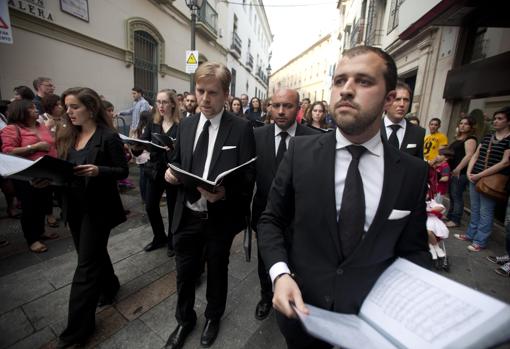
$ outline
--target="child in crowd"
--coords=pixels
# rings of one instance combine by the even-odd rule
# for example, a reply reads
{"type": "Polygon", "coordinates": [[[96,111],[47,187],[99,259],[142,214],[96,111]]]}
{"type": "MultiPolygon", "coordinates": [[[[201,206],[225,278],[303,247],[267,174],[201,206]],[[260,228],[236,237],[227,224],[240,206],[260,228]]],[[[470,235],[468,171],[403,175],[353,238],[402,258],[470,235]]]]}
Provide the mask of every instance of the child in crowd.
{"type": "Polygon", "coordinates": [[[445,252],[439,245],[439,240],[448,238],[449,234],[449,231],[445,224],[441,219],[446,208],[441,204],[437,203],[433,198],[426,203],[427,215],[427,219],[426,223],[428,235],[429,249],[431,255],[436,269],[441,269],[448,270],[448,263],[445,252]]]}
{"type": "Polygon", "coordinates": [[[450,149],[440,149],[438,156],[434,160],[432,164],[435,174],[437,178],[437,184],[436,193],[434,199],[438,204],[442,204],[444,197],[448,191],[451,173],[450,172],[450,168],[448,164],[448,159],[452,158],[454,154],[450,149]]]}

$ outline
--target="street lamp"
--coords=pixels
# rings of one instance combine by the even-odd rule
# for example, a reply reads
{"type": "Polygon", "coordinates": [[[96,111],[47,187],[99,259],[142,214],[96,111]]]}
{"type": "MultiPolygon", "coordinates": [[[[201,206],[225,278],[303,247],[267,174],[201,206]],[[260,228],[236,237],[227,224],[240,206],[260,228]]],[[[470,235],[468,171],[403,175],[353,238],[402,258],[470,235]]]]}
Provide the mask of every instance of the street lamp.
{"type": "MultiPolygon", "coordinates": [[[[191,11],[191,51],[195,50],[195,37],[196,19],[200,9],[202,7],[203,1],[204,0],[185,0],[187,6],[191,11]]],[[[190,93],[194,93],[194,74],[190,74],[190,93]]]]}

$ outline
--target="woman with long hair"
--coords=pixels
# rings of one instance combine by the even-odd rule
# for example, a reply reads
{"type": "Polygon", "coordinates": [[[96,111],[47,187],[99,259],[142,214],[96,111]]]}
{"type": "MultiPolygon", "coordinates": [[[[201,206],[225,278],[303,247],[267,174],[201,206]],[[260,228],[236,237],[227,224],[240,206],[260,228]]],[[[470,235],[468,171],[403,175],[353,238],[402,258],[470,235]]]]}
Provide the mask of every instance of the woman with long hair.
{"type": "Polygon", "coordinates": [[[510,107],[495,112],[493,116],[493,124],[494,132],[485,136],[479,145],[469,163],[467,171],[467,177],[469,181],[471,212],[469,225],[465,234],[453,234],[457,239],[472,242],[467,248],[473,252],[478,252],[486,247],[487,242],[490,236],[492,229],[496,200],[476,190],[476,185],[479,180],[487,176],[499,173],[508,176],[510,173],[508,166],[510,165],[510,107]]]}
{"type": "Polygon", "coordinates": [[[239,97],[234,97],[231,102],[230,105],[230,112],[235,115],[239,117],[244,117],[244,115],[242,109],[242,103],[239,97]]]}
{"type": "MultiPolygon", "coordinates": [[[[169,148],[166,151],[155,147],[150,148],[150,160],[145,163],[145,173],[144,171],[146,196],[145,195],[146,212],[154,234],[153,240],[143,248],[148,252],[166,246],[168,249],[167,253],[169,257],[174,256],[172,237],[170,228],[174,210],[177,192],[177,187],[171,185],[164,180],[164,175],[173,150],[169,148]],[[165,233],[164,225],[159,205],[163,192],[166,192],[166,197],[169,223],[168,228],[168,237],[165,233]]],[[[155,136],[155,134],[161,135],[175,139],[177,135],[177,131],[180,118],[178,103],[175,93],[168,89],[163,89],[158,92],[156,100],[156,106],[152,121],[148,123],[140,139],[157,143],[161,142],[155,136]]],[[[133,147],[133,155],[141,154],[142,148],[133,147]]]]}
{"type": "Polygon", "coordinates": [[[328,127],[325,120],[326,112],[326,108],[321,101],[315,101],[311,106],[307,108],[304,119],[308,127],[324,130],[328,127]]]}
{"type": "Polygon", "coordinates": [[[451,170],[451,175],[449,187],[449,193],[450,203],[447,215],[448,220],[445,224],[451,228],[460,226],[460,224],[464,209],[464,201],[463,197],[465,189],[468,183],[467,172],[467,168],[470,160],[476,150],[477,142],[477,138],[474,136],[475,132],[475,120],[470,117],[466,116],[459,120],[456,138],[454,142],[450,144],[449,148],[453,151],[454,156],[447,161],[451,170]]]}
{"type": "MultiPolygon", "coordinates": [[[[37,123],[38,115],[34,102],[24,99],[14,101],[8,105],[8,124],[1,132],[2,144],[2,153],[19,156],[31,160],[35,160],[45,155],[56,157],[55,143],[49,129],[43,124],[37,123]]],[[[22,213],[21,218],[21,228],[31,252],[39,253],[47,251],[47,247],[43,240],[59,238],[57,233],[45,233],[45,214],[47,209],[51,204],[51,187],[37,188],[27,181],[13,180],[16,195],[21,202],[22,213]]]]}
{"type": "Polygon", "coordinates": [[[245,115],[248,120],[253,125],[251,126],[256,127],[263,126],[262,113],[262,108],[260,99],[256,97],[253,97],[250,101],[248,110],[246,110],[245,115]]]}
{"type": "Polygon", "coordinates": [[[57,147],[59,157],[75,164],[73,180],[63,190],[63,215],[69,226],[78,256],[78,261],[71,287],[67,327],[59,337],[58,347],[63,348],[85,342],[95,329],[95,312],[98,305],[111,304],[120,287],[119,281],[115,274],[107,248],[110,230],[126,220],[125,214],[117,187],[117,181],[127,177],[129,172],[128,165],[124,155],[123,144],[106,113],[99,96],[94,90],[84,87],[66,89],[62,95],[62,100],[67,112],[66,117],[69,121],[68,126],[57,131],[57,147]]]}

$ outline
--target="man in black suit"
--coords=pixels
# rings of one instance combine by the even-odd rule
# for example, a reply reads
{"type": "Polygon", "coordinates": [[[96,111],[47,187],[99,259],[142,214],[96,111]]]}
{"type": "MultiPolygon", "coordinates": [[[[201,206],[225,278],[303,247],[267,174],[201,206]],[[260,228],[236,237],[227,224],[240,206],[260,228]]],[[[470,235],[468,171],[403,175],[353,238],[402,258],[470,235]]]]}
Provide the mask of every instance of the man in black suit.
{"type": "Polygon", "coordinates": [[[411,88],[405,83],[398,80],[396,87],[396,94],[394,102],[386,109],[386,114],[382,122],[381,133],[383,138],[396,148],[413,156],[423,159],[423,148],[425,133],[424,129],[409,122],[405,118],[410,105],[411,88]]]}
{"type": "MultiPolygon", "coordinates": [[[[227,298],[229,252],[234,236],[246,227],[246,220],[253,191],[255,172],[254,166],[247,165],[236,177],[227,179],[215,192],[209,192],[199,187],[195,188],[180,186],[178,191],[172,226],[177,275],[177,293],[176,318],[179,324],[167,341],[166,348],[181,348],[185,339],[196,324],[196,314],[194,310],[195,290],[195,283],[201,272],[204,258],[203,254],[205,248],[205,261],[207,265],[207,305],[205,311],[206,323],[201,335],[201,346],[206,347],[212,345],[219,331],[220,320],[224,312],[227,298]]],[[[196,72],[196,94],[201,113],[186,118],[180,123],[172,163],[177,166],[198,176],[213,180],[221,173],[244,163],[255,156],[255,147],[253,131],[248,122],[224,111],[224,104],[228,96],[231,77],[229,70],[222,64],[208,62],[201,65],[196,72]]],[[[170,169],[166,171],[165,178],[169,183],[180,184],[170,169]]]]}
{"type": "MultiPolygon", "coordinates": [[[[273,180],[282,157],[288,146],[290,139],[295,136],[319,134],[319,132],[308,127],[300,125],[296,121],[296,117],[299,110],[299,95],[296,90],[288,89],[282,89],[276,91],[271,100],[272,116],[275,123],[254,129],[257,159],[256,164],[256,192],[253,200],[252,209],[252,218],[251,223],[254,230],[256,231],[259,218],[267,203],[267,197],[273,180]]],[[[268,316],[272,305],[271,301],[273,296],[271,281],[259,252],[258,257],[258,271],[261,288],[261,299],[257,305],[255,312],[255,317],[259,320],[263,320],[268,316]]]]}
{"type": "Polygon", "coordinates": [[[185,118],[194,115],[197,104],[197,99],[195,95],[191,93],[185,97],[183,102],[184,104],[184,109],[185,109],[182,114],[184,119],[185,118]]]}
{"type": "Polygon", "coordinates": [[[427,244],[425,197],[427,170],[425,162],[398,151],[380,137],[381,113],[395,99],[396,67],[392,57],[376,47],[358,46],[346,51],[337,65],[332,87],[330,107],[338,125],[336,132],[293,138],[279,167],[268,197],[268,204],[259,221],[258,228],[259,245],[264,262],[269,269],[274,288],[273,306],[278,310],[277,320],[290,348],[325,348],[331,346],[306,334],[296,319],[290,302],[294,302],[300,311],[308,313],[304,302],[332,311],[346,313],[358,313],[364,299],[382,272],[399,256],[424,265],[430,262],[427,244]],[[293,223],[293,234],[286,237],[285,229],[293,223]]]}

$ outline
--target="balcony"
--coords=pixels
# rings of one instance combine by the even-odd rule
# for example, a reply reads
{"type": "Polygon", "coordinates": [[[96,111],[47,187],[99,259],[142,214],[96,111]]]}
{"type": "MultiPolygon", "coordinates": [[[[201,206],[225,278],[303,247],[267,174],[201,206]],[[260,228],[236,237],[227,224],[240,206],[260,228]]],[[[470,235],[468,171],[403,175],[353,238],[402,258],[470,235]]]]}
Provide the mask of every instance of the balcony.
{"type": "Polygon", "coordinates": [[[203,6],[200,9],[197,19],[197,24],[196,29],[207,37],[212,40],[217,40],[217,23],[218,15],[214,8],[208,3],[210,2],[205,2],[203,6]]]}
{"type": "Polygon", "coordinates": [[[248,53],[248,55],[247,59],[246,64],[248,68],[253,69],[254,63],[254,59],[252,54],[250,53],[248,53]]]}
{"type": "Polygon", "coordinates": [[[230,49],[231,49],[230,52],[236,56],[238,58],[240,58],[241,54],[242,45],[242,41],[237,33],[234,31],[232,34],[232,43],[230,49]]]}

